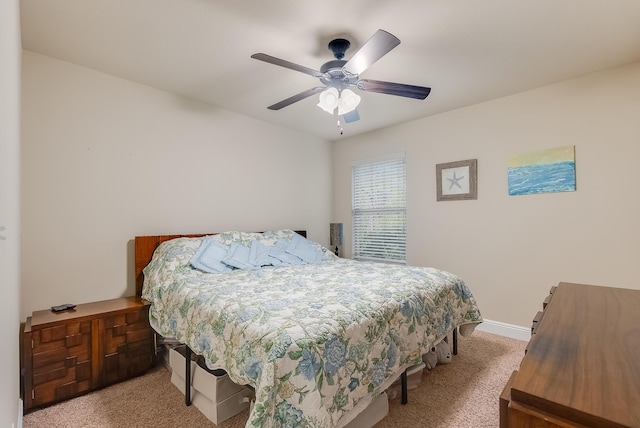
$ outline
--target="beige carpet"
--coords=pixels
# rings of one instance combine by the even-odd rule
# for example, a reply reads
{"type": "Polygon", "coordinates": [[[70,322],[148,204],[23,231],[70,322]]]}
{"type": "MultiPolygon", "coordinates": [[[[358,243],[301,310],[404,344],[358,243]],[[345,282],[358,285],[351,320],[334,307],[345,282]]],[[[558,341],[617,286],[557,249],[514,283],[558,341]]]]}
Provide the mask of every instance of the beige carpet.
{"type": "MultiPolygon", "coordinates": [[[[432,370],[424,372],[419,388],[409,391],[409,404],[402,406],[398,400],[391,400],[388,416],[377,424],[375,428],[403,427],[449,427],[462,428],[499,427],[498,397],[512,371],[517,368],[523,356],[526,342],[477,331],[472,336],[459,339],[459,353],[450,364],[437,366],[432,370]]],[[[193,406],[185,407],[183,396],[170,380],[170,373],[164,366],[160,366],[143,376],[25,415],[23,421],[23,428],[66,427],[216,427],[193,406]]],[[[218,425],[222,428],[240,428],[245,426],[248,415],[246,411],[218,425]]]]}

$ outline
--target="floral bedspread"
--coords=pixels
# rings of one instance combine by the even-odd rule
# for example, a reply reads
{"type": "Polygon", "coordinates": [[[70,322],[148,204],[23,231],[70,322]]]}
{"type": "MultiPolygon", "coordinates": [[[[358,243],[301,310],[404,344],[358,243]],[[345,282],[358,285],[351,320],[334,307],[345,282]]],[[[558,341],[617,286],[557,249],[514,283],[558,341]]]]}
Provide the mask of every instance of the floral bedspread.
{"type": "MultiPolygon", "coordinates": [[[[162,244],[144,271],[145,279],[142,298],[151,301],[150,316],[152,326],[163,336],[176,338],[204,357],[208,367],[225,369],[234,382],[253,386],[257,396],[246,427],[342,427],[389,386],[405,368],[418,363],[435,341],[457,326],[480,323],[482,318],[471,292],[461,279],[450,273],[431,268],[360,262],[338,258],[326,250],[321,263],[282,267],[269,266],[253,270],[238,270],[218,274],[204,273],[191,267],[188,261],[200,244],[200,238],[179,238],[162,244]]],[[[243,239],[237,235],[226,239],[243,239]]]]}

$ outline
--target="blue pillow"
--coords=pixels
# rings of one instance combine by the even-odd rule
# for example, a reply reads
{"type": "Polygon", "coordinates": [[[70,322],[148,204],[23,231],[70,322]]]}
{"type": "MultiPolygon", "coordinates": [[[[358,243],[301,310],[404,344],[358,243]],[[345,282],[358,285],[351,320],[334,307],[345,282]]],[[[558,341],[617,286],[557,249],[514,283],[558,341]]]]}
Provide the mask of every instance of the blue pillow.
{"type": "Polygon", "coordinates": [[[322,258],[322,252],[314,246],[310,241],[296,233],[285,250],[286,253],[296,256],[308,263],[319,263],[322,258]]]}
{"type": "Polygon", "coordinates": [[[249,259],[249,263],[257,267],[262,266],[272,265],[279,261],[269,256],[269,251],[270,251],[269,247],[254,239],[251,243],[249,259]]]}
{"type": "Polygon", "coordinates": [[[260,266],[250,263],[250,248],[246,246],[233,242],[225,256],[222,258],[222,262],[230,266],[235,267],[239,269],[253,269],[260,266]]]}
{"type": "Polygon", "coordinates": [[[227,254],[229,248],[211,237],[210,235],[203,238],[200,246],[190,260],[191,265],[195,268],[208,273],[220,273],[232,271],[232,269],[221,261],[223,257],[227,254]]]}
{"type": "Polygon", "coordinates": [[[286,252],[289,242],[283,239],[279,239],[274,246],[270,247],[269,255],[279,261],[281,263],[278,265],[299,265],[307,263],[299,257],[293,254],[286,252]]]}

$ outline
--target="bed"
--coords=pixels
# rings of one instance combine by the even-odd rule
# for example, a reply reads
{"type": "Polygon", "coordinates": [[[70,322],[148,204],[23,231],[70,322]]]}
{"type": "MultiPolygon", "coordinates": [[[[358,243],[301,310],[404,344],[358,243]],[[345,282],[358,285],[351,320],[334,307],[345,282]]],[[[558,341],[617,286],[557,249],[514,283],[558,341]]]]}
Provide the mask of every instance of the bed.
{"type": "MultiPolygon", "coordinates": [[[[482,318],[472,293],[460,277],[439,269],[353,261],[336,257],[331,251],[305,238],[304,231],[279,230],[261,233],[227,232],[214,235],[184,235],[136,237],[136,292],[151,303],[150,324],[162,336],[175,338],[203,357],[209,369],[224,369],[235,383],[255,388],[255,402],[248,419],[246,427],[308,426],[313,427],[343,427],[362,411],[409,367],[421,362],[422,356],[451,331],[459,331],[462,336],[470,334],[482,318]],[[250,258],[254,265],[204,273],[194,260],[206,245],[227,250],[227,263],[232,248],[248,249],[262,248],[262,263],[266,263],[270,253],[272,264],[257,266],[259,257],[250,258]],[[280,263],[272,253],[278,247],[292,250],[283,256],[297,256],[302,263],[280,263]]],[[[229,261],[242,266],[248,259],[229,261]]]]}

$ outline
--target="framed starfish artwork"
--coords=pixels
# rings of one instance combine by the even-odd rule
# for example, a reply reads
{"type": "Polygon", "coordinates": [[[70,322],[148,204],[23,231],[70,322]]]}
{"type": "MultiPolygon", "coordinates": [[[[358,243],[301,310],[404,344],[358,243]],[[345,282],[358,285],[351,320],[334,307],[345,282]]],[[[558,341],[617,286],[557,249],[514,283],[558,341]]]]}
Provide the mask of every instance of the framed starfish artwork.
{"type": "Polygon", "coordinates": [[[477,159],[459,161],[440,164],[436,164],[437,201],[466,200],[473,200],[477,199],[477,159]]]}

